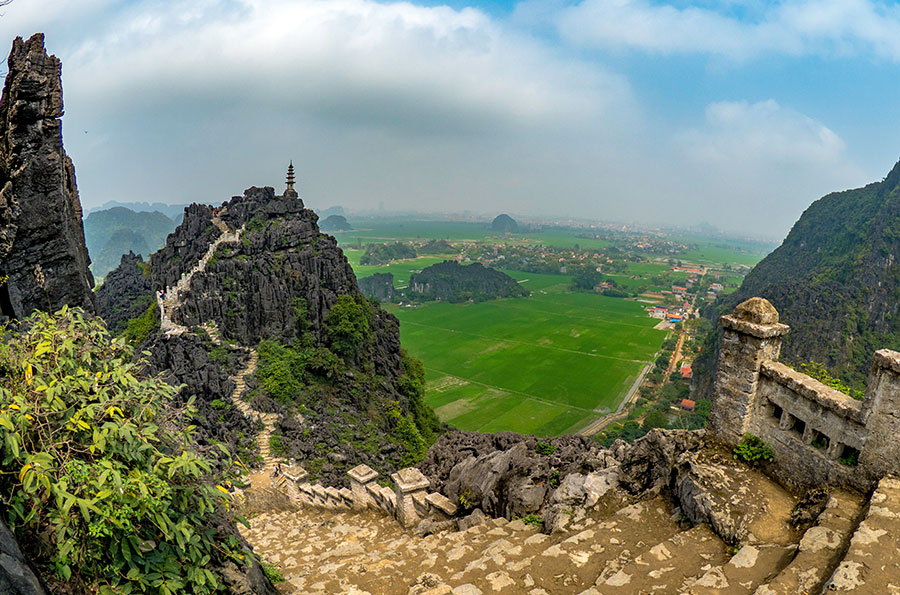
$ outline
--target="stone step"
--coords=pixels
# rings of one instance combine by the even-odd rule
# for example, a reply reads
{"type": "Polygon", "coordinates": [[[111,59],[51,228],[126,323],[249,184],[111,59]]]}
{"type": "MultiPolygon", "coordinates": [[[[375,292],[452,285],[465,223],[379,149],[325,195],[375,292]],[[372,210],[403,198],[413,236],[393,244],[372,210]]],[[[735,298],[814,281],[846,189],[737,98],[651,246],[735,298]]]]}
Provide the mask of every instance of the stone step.
{"type": "Polygon", "coordinates": [[[855,530],[846,554],[826,584],[826,590],[846,593],[891,595],[900,592],[900,507],[900,477],[888,476],[881,479],[869,502],[869,508],[864,519],[855,530]]]}
{"type": "Polygon", "coordinates": [[[758,586],[769,580],[787,565],[796,550],[796,546],[783,546],[771,544],[757,545],[748,544],[741,547],[726,564],[714,567],[707,571],[686,590],[682,595],[741,595],[753,593],[758,586]]]}
{"type": "Polygon", "coordinates": [[[755,595],[794,595],[798,593],[818,593],[837,565],[854,531],[858,525],[866,503],[861,495],[841,490],[834,490],[829,497],[825,509],[818,517],[814,526],[809,528],[800,540],[797,553],[788,565],[769,582],[761,586],[755,591],[755,595]]]}
{"type": "Polygon", "coordinates": [[[650,548],[631,560],[618,560],[607,564],[597,581],[593,591],[586,591],[591,595],[618,593],[632,595],[676,595],[684,591],[687,583],[694,582],[691,578],[702,574],[713,567],[723,564],[727,560],[726,545],[704,524],[696,526],[650,548]]]}

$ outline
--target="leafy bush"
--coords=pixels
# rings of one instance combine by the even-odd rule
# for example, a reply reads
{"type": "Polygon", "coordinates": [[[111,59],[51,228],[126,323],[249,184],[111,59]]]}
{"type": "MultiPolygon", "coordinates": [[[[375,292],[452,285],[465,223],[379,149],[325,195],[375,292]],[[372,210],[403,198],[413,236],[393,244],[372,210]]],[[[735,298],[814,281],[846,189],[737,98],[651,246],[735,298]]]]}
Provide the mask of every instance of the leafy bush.
{"type": "Polygon", "coordinates": [[[123,335],[127,342],[134,346],[142,344],[151,334],[160,328],[160,316],[157,302],[153,301],[145,313],[138,317],[128,321],[123,335]]]}
{"type": "Polygon", "coordinates": [[[292,403],[303,388],[303,375],[305,368],[305,361],[298,352],[275,341],[267,339],[261,341],[257,348],[259,359],[255,375],[261,386],[270,396],[283,403],[292,403]]]}
{"type": "Polygon", "coordinates": [[[541,441],[538,441],[535,445],[535,452],[539,454],[546,455],[552,454],[557,448],[549,443],[541,441]]]}
{"type": "Polygon", "coordinates": [[[799,371],[819,381],[833,389],[837,390],[848,395],[857,400],[862,400],[864,397],[864,391],[852,388],[847,385],[839,378],[833,377],[823,365],[814,361],[802,362],[795,368],[799,371]]]}
{"type": "Polygon", "coordinates": [[[367,341],[370,335],[370,322],[373,312],[368,302],[363,303],[346,294],[338,297],[325,319],[327,333],[332,351],[345,357],[354,355],[359,347],[367,341]]]}
{"type": "Polygon", "coordinates": [[[218,534],[216,526],[231,518],[226,513],[230,498],[224,486],[212,484],[211,461],[194,451],[191,426],[178,432],[188,409],[177,410],[170,402],[176,389],[157,379],[139,380],[131,349],[124,339],[111,339],[100,319],[85,319],[81,310],[64,308],[53,315],[37,313],[26,321],[26,329],[16,336],[0,329],[0,435],[5,443],[0,494],[6,503],[9,524],[39,563],[48,566],[77,593],[212,593],[224,590],[217,569],[226,559],[250,561],[234,534],[218,534]]]}
{"type": "Polygon", "coordinates": [[[278,434],[271,434],[269,438],[269,446],[271,454],[275,456],[283,456],[287,454],[285,447],[283,443],[282,436],[278,434]]]}
{"type": "Polygon", "coordinates": [[[403,372],[397,381],[398,390],[410,399],[410,406],[415,424],[428,444],[433,443],[439,431],[440,423],[432,408],[424,402],[425,390],[425,376],[424,367],[421,361],[411,356],[407,352],[401,351],[403,372]]]}
{"type": "Polygon", "coordinates": [[[392,433],[397,442],[404,448],[405,453],[400,462],[401,468],[413,465],[424,459],[428,449],[428,445],[411,418],[402,414],[398,402],[394,401],[388,411],[388,417],[393,427],[392,433]]]}
{"type": "Polygon", "coordinates": [[[263,570],[266,576],[272,583],[276,583],[285,582],[286,578],[284,576],[277,567],[262,560],[261,565],[263,570]]]}
{"type": "Polygon", "coordinates": [[[740,459],[752,465],[756,465],[763,461],[771,461],[775,458],[769,445],[763,442],[761,438],[749,433],[743,435],[742,439],[733,451],[735,459],[740,459]]]}
{"type": "Polygon", "coordinates": [[[542,527],[544,524],[543,518],[539,515],[534,513],[529,513],[519,519],[524,523],[528,525],[532,525],[542,527]]]}

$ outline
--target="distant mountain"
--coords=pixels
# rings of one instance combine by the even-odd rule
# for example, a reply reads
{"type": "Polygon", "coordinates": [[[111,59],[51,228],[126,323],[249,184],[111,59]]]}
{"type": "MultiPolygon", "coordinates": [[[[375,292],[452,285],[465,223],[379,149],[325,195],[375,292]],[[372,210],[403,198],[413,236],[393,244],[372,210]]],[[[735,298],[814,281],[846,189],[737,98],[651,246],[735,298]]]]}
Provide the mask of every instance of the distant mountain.
{"type": "Polygon", "coordinates": [[[346,210],[341,206],[334,206],[321,210],[316,210],[316,212],[320,218],[327,218],[333,215],[346,216],[346,210]]]}
{"type": "Polygon", "coordinates": [[[119,265],[122,255],[131,252],[148,256],[165,245],[166,238],[176,227],[177,223],[161,212],[138,212],[122,207],[114,207],[106,210],[91,212],[84,220],[85,239],[92,262],[91,269],[96,276],[102,277],[119,265]]]}
{"type": "Polygon", "coordinates": [[[324,219],[320,225],[320,229],[324,231],[343,231],[352,230],[352,227],[343,215],[330,215],[324,219]]]}
{"type": "Polygon", "coordinates": [[[144,202],[129,202],[109,201],[98,207],[87,210],[89,214],[94,212],[108,210],[117,207],[123,207],[135,212],[158,212],[162,213],[174,221],[180,221],[183,215],[187,203],[177,204],[171,204],[159,202],[150,203],[144,202]]]}
{"type": "Polygon", "coordinates": [[[412,275],[409,282],[410,293],[418,294],[425,299],[438,299],[451,302],[478,301],[508,297],[521,297],[529,295],[529,291],[520,285],[515,279],[500,271],[476,263],[464,266],[455,261],[448,260],[425,268],[420,272],[412,275]]]}
{"type": "Polygon", "coordinates": [[[492,221],[491,230],[506,233],[518,231],[518,224],[513,218],[506,214],[500,214],[492,221]]]}
{"type": "MultiPolygon", "coordinates": [[[[753,296],[761,296],[771,301],[791,330],[783,344],[782,359],[799,361],[812,360],[823,363],[834,373],[857,386],[863,385],[874,351],[881,348],[900,349],[900,166],[899,162],[883,181],[857,189],[829,194],[813,203],[796,223],[782,245],[763,260],[748,274],[739,290],[725,299],[717,309],[707,313],[711,318],[730,310],[738,303],[753,296]]],[[[708,349],[707,362],[715,362],[714,354],[708,349]]]]}

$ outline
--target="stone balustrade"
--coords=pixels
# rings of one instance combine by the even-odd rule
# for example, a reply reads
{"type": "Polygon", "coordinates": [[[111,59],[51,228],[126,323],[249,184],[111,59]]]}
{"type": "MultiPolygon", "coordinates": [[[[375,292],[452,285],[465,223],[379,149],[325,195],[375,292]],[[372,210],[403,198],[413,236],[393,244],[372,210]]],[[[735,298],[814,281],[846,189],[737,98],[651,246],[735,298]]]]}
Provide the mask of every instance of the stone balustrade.
{"type": "Polygon", "coordinates": [[[745,433],[756,434],[772,447],[775,459],[775,469],[783,481],[799,486],[846,485],[865,491],[887,473],[900,473],[900,418],[895,413],[900,410],[900,353],[882,349],[874,354],[864,399],[859,401],[779,362],[781,340],[790,328],[778,322],[778,312],[763,298],[753,298],[738,306],[732,315],[723,316],[720,321],[723,328],[710,426],[726,442],[736,444],[745,433]]]}
{"type": "Polygon", "coordinates": [[[366,465],[359,465],[348,472],[351,488],[335,488],[309,483],[307,472],[299,465],[283,466],[280,473],[271,477],[271,485],[301,505],[332,510],[376,510],[394,518],[405,528],[415,527],[422,519],[445,521],[456,515],[457,505],[440,493],[428,492],[429,481],[417,468],[405,468],[391,475],[394,488],[381,485],[377,482],[379,474],[366,465]]]}

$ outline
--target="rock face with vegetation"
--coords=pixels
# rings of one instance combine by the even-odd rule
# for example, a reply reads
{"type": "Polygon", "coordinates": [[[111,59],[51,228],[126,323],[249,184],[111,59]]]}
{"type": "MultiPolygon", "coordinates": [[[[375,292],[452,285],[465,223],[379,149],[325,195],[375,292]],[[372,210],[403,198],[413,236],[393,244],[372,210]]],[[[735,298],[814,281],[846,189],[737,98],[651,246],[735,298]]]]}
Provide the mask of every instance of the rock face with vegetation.
{"type": "Polygon", "coordinates": [[[360,291],[369,298],[384,302],[391,301],[395,294],[393,283],[393,274],[389,273],[378,273],[358,280],[360,291]]]}
{"type": "Polygon", "coordinates": [[[124,207],[114,207],[109,209],[91,212],[84,220],[84,230],[87,247],[93,261],[92,266],[93,273],[100,277],[104,276],[117,266],[122,255],[132,252],[147,257],[165,244],[166,238],[176,227],[175,222],[161,212],[136,212],[124,207]]]}
{"type": "Polygon", "coordinates": [[[506,214],[499,214],[492,222],[490,230],[505,233],[513,233],[518,231],[518,224],[513,218],[506,214]]]}
{"type": "Polygon", "coordinates": [[[320,228],[324,231],[345,231],[353,229],[345,217],[341,215],[330,215],[324,219],[320,225],[320,228]]]}
{"type": "Polygon", "coordinates": [[[509,297],[520,297],[529,295],[529,291],[520,285],[515,279],[500,271],[486,267],[479,263],[461,265],[455,261],[445,261],[428,267],[410,277],[409,293],[413,296],[425,299],[438,299],[451,302],[460,302],[469,300],[480,301],[509,297]]]}
{"type": "Polygon", "coordinates": [[[417,250],[411,245],[400,242],[395,243],[377,244],[371,244],[367,245],[366,250],[360,260],[360,264],[365,265],[383,265],[397,260],[412,259],[417,257],[417,250]]]}
{"type": "Polygon", "coordinates": [[[113,334],[117,335],[124,331],[129,320],[139,317],[154,303],[150,277],[149,262],[145,262],[140,256],[130,252],[121,256],[119,266],[107,275],[103,283],[97,291],[98,312],[113,334]]]}
{"type": "Polygon", "coordinates": [[[94,313],[96,306],[92,289],[94,282],[88,267],[90,263],[85,244],[81,218],[82,212],[76,185],[73,163],[63,149],[61,117],[63,109],[60,60],[45,51],[43,34],[36,34],[26,41],[16,37],[8,62],[9,71],[0,101],[0,282],[0,315],[12,318],[26,317],[33,309],[52,310],[68,303],[94,313]]]}
{"type": "MultiPolygon", "coordinates": [[[[184,272],[192,269],[224,228],[240,232],[240,240],[220,244],[201,272],[195,273],[175,312],[177,322],[204,336],[198,325],[212,323],[231,348],[256,348],[260,360],[243,396],[259,411],[279,415],[269,444],[274,454],[303,461],[313,477],[337,486],[346,482],[346,470],[362,462],[387,474],[422,457],[439,427],[433,413],[423,404],[424,385],[422,365],[401,351],[397,318],[372,303],[359,291],[353,271],[333,238],[319,230],[315,213],[305,208],[300,198],[276,195],[272,188],[252,188],[222,206],[214,222],[213,208],[193,205],[186,210],[185,219],[151,261],[154,290],[174,285],[184,272]]],[[[186,351],[172,353],[173,340],[156,340],[152,348],[160,369],[192,369],[186,351]]],[[[231,415],[228,388],[197,391],[199,400],[224,402],[219,415],[231,415]]],[[[208,383],[203,376],[181,380],[189,386],[208,383]]],[[[217,348],[207,343],[206,348],[228,352],[227,344],[217,348]]]]}
{"type": "MultiPolygon", "coordinates": [[[[883,348],[900,349],[900,233],[900,166],[899,162],[884,180],[857,189],[829,194],[812,204],[795,224],[783,243],[748,274],[739,290],[727,297],[706,313],[711,318],[730,312],[737,304],[754,296],[764,297],[771,302],[791,329],[782,345],[782,359],[788,362],[816,361],[824,364],[833,373],[855,388],[863,386],[874,351],[883,348]]],[[[709,372],[715,366],[719,335],[710,338],[701,363],[694,368],[709,372]]]]}

